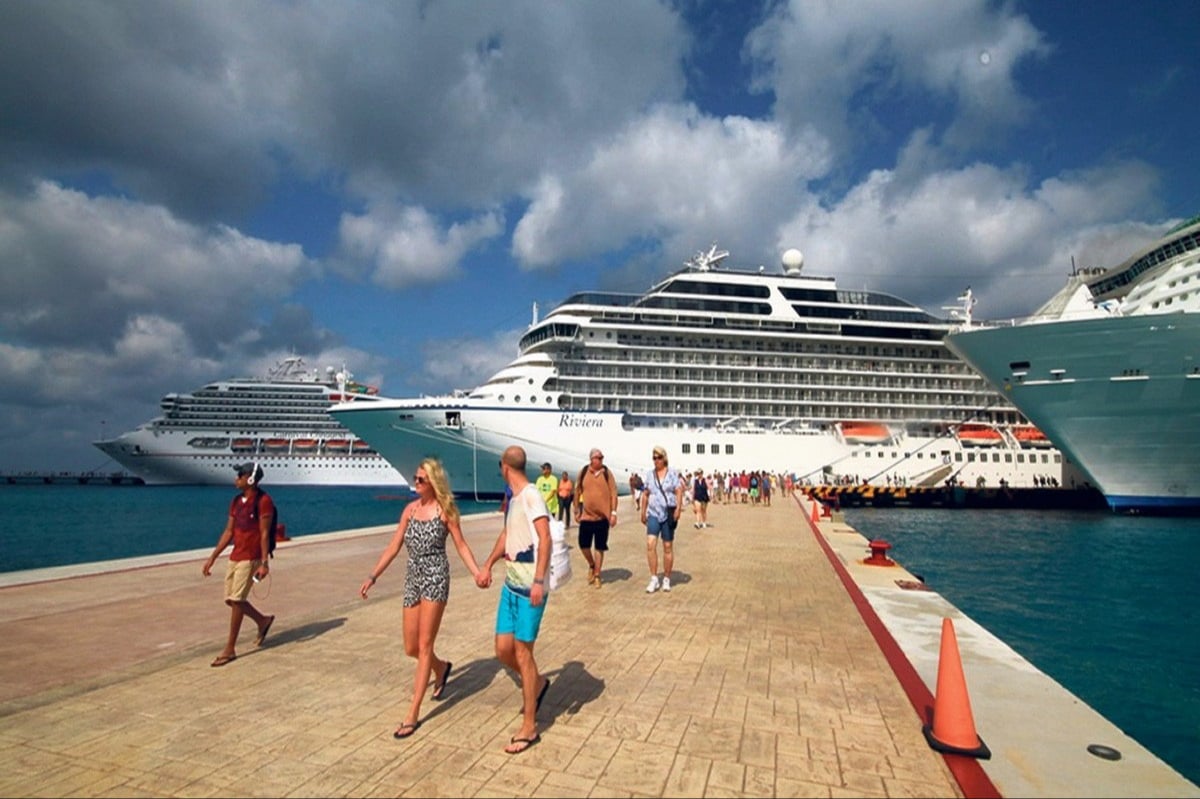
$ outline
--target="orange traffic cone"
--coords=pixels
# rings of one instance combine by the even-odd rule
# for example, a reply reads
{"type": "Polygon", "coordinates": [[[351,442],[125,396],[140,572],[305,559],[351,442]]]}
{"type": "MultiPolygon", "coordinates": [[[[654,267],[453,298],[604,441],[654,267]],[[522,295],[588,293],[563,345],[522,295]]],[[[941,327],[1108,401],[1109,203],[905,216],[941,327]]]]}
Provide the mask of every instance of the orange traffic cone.
{"type": "Polygon", "coordinates": [[[923,732],[931,748],[942,752],[986,759],[990,759],[990,750],[976,733],[955,633],[951,619],[943,618],[936,690],[931,725],[924,725],[923,732]]]}
{"type": "Polygon", "coordinates": [[[812,513],[811,518],[811,522],[815,524],[819,522],[820,517],[819,512],[820,501],[813,497],[812,513]]]}

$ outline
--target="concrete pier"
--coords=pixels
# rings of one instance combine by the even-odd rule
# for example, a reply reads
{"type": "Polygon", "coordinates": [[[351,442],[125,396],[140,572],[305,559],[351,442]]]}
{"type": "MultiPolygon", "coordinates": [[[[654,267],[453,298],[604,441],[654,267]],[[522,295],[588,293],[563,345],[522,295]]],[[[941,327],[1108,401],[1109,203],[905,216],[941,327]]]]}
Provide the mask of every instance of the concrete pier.
{"type": "MultiPolygon", "coordinates": [[[[678,534],[673,592],[646,594],[645,535],[624,497],[599,590],[586,584],[583,557],[573,550],[575,578],[551,597],[535,653],[551,685],[538,717],[542,741],[518,757],[501,751],[519,725],[517,684],[493,656],[492,630],[498,589],[477,590],[451,547],[452,588],[436,649],[455,666],[443,701],[424,700],[421,729],[405,740],[392,739],[411,696],[414,662],[404,657],[400,625],[404,558],[398,558],[364,602],[356,592],[393,531],[390,526],[299,538],[279,544],[270,581],[256,588],[251,601],[277,619],[262,648],[254,648],[254,625],[244,625],[236,662],[211,669],[229,624],[218,573],[205,580],[199,571],[208,551],[0,576],[0,794],[27,796],[1042,796],[1200,796],[1200,790],[1085,707],[1061,711],[1079,701],[1008,651],[901,567],[864,566],[869,542],[833,515],[812,520],[810,502],[776,497],[774,507],[710,506],[711,528],[694,529],[687,513],[678,534]],[[929,674],[930,647],[945,615],[955,618],[978,731],[995,753],[987,762],[931,750],[921,731],[937,676],[929,674]],[[1083,741],[1111,743],[1124,755],[1115,763],[1081,753],[1083,741]]],[[[501,529],[499,513],[465,519],[463,531],[482,560],[501,529]]]]}

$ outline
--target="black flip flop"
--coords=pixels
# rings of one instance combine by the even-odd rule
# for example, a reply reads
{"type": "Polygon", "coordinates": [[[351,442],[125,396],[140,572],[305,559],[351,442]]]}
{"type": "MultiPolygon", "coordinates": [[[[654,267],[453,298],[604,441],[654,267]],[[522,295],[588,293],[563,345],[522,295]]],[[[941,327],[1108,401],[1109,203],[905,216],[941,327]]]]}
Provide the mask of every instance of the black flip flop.
{"type": "Polygon", "coordinates": [[[421,725],[420,721],[413,723],[405,723],[399,726],[392,736],[397,739],[404,739],[414,734],[421,725]]]}
{"type": "Polygon", "coordinates": [[[452,669],[452,664],[450,661],[446,661],[447,665],[442,680],[436,685],[434,690],[431,695],[431,698],[435,700],[442,700],[448,680],[452,669]]]}
{"type": "Polygon", "coordinates": [[[510,741],[510,745],[515,744],[524,744],[521,748],[512,751],[505,749],[506,754],[513,755],[521,754],[540,742],[540,732],[532,738],[511,737],[510,741]]]}

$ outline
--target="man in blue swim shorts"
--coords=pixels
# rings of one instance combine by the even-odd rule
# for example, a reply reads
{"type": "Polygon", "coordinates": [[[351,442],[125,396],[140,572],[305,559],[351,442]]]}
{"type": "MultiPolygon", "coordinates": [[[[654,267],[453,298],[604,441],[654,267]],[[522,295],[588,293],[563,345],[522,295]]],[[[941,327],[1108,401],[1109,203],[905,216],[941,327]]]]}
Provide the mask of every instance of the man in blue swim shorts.
{"type": "Polygon", "coordinates": [[[491,567],[501,558],[505,559],[505,578],[497,611],[495,634],[495,649],[497,657],[504,665],[520,674],[523,694],[523,715],[521,727],[504,751],[509,754],[519,754],[540,741],[535,716],[549,687],[549,679],[540,675],[533,652],[548,594],[546,586],[551,550],[548,510],[542,496],[526,475],[526,453],[522,447],[513,446],[506,449],[500,463],[501,473],[512,492],[503,528],[491,553],[480,571],[479,584],[484,587],[490,580],[491,567]]]}

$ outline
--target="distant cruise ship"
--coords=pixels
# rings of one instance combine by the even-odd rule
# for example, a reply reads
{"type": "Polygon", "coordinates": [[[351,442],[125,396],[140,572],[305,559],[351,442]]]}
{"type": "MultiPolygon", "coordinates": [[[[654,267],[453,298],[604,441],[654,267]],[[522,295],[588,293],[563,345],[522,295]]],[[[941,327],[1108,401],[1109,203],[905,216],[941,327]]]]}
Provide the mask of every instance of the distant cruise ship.
{"type": "Polygon", "coordinates": [[[160,402],[164,414],[114,439],[94,442],[97,447],[148,484],[232,484],[235,465],[256,460],[264,469],[266,485],[359,485],[406,486],[405,478],[367,443],[340,425],[326,411],[337,402],[364,405],[379,401],[376,389],[352,381],[345,369],[335,373],[331,366],[324,375],[305,369],[303,359],[291,356],[278,363],[265,378],[238,378],[214,382],[188,394],[166,394],[160,402]]]}
{"type": "Polygon", "coordinates": [[[1200,257],[1200,216],[1169,230],[1164,238],[1110,270],[1073,276],[1066,287],[1032,317],[1014,326],[966,329],[949,337],[948,346],[971,363],[1091,476],[1115,511],[1200,512],[1200,257]]]}
{"type": "Polygon", "coordinates": [[[429,454],[441,457],[459,494],[485,496],[501,490],[497,456],[510,444],[524,445],[531,465],[550,461],[555,471],[580,469],[591,447],[601,446],[623,489],[631,472],[648,469],[653,446],[665,446],[673,466],[685,469],[792,473],[805,482],[939,485],[951,480],[970,485],[1066,484],[1063,459],[1012,406],[944,346],[943,337],[954,325],[896,297],[877,292],[839,289],[832,278],[804,276],[800,251],[786,251],[781,274],[722,268],[727,253],[712,246],[643,294],[584,292],[571,297],[531,325],[520,341],[518,357],[477,389],[452,395],[337,405],[330,413],[401,469],[429,454]]]}

